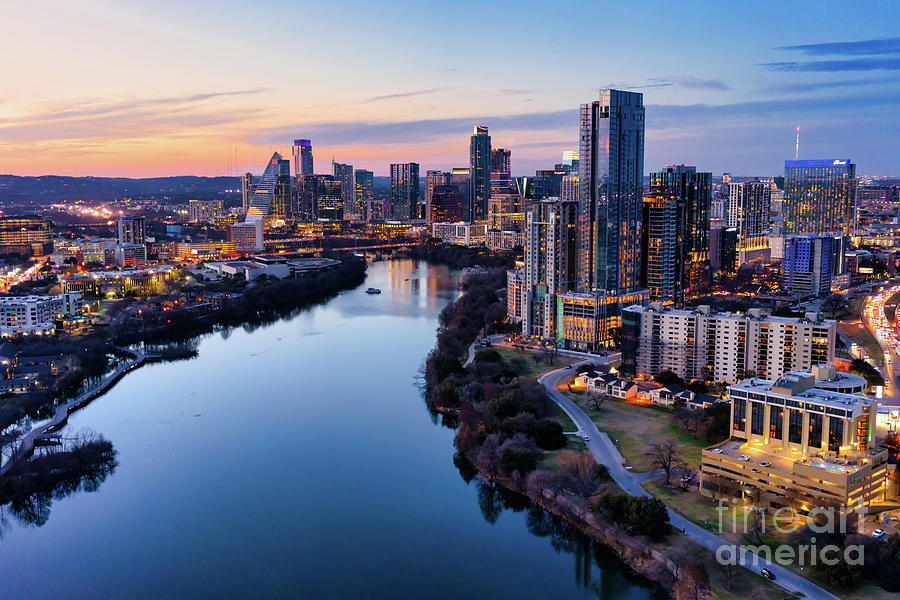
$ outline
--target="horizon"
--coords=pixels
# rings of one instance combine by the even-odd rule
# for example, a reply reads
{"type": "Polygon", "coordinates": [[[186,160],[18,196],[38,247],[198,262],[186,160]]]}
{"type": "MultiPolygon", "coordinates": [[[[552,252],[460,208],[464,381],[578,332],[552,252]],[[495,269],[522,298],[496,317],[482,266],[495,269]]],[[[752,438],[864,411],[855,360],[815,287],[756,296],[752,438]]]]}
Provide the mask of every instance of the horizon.
{"type": "Polygon", "coordinates": [[[232,1],[214,5],[225,9],[209,15],[209,3],[182,4],[167,0],[152,5],[91,0],[78,6],[52,0],[40,7],[8,6],[9,33],[0,44],[9,56],[27,48],[30,60],[8,63],[8,80],[19,82],[0,102],[0,160],[11,174],[147,178],[186,175],[214,177],[259,171],[274,150],[287,156],[294,138],[312,139],[317,172],[330,172],[330,158],[385,177],[390,162],[418,162],[424,171],[468,164],[468,134],[475,123],[488,126],[493,146],[512,149],[513,172],[528,173],[558,163],[562,152],[578,148],[578,107],[608,87],[643,92],[646,109],[646,173],[673,163],[691,164],[706,172],[779,173],[794,155],[795,127],[801,127],[801,157],[850,156],[861,174],[892,174],[899,170],[886,151],[890,131],[900,130],[900,118],[894,109],[900,97],[900,39],[893,30],[896,4],[881,1],[849,14],[835,3],[729,5],[727,15],[693,2],[664,21],[645,18],[670,5],[657,2],[636,12],[625,7],[584,5],[532,19],[529,12],[544,5],[531,2],[514,11],[478,5],[485,22],[505,24],[487,30],[483,53],[460,41],[472,34],[462,6],[437,24],[426,17],[442,5],[428,1],[393,10],[368,11],[356,0],[346,0],[326,6],[280,7],[283,16],[270,24],[268,37],[250,42],[245,25],[278,4],[267,0],[251,8],[232,1]],[[596,36],[596,23],[634,21],[635,26],[604,29],[596,36]],[[293,24],[321,22],[335,27],[303,29],[300,42],[293,24]],[[383,31],[391,25],[408,33],[384,44],[383,31]],[[586,69],[577,64],[582,55],[597,63],[586,69]],[[485,56],[504,68],[485,66],[485,56]],[[759,25],[760,10],[766,13],[765,28],[759,25]],[[697,12],[708,20],[698,28],[697,12]],[[28,24],[40,19],[40,33],[28,24]]]}

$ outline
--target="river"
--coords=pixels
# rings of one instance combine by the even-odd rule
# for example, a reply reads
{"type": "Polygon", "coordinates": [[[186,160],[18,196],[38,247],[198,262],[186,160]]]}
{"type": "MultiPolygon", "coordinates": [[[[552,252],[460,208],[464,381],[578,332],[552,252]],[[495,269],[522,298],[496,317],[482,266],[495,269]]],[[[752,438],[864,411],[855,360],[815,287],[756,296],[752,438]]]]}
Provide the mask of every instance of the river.
{"type": "Polygon", "coordinates": [[[41,525],[29,524],[9,506],[4,506],[0,554],[0,598],[319,598],[596,598],[637,600],[663,597],[659,591],[628,573],[618,559],[537,509],[464,477],[454,464],[453,431],[433,422],[416,381],[424,357],[434,344],[439,311],[457,295],[456,276],[448,269],[405,260],[371,263],[366,283],[329,301],[272,324],[204,336],[194,360],[145,366],[124,378],[110,392],[70,419],[66,433],[89,428],[111,440],[118,451],[118,467],[93,491],[81,490],[52,501],[41,525]],[[381,296],[363,293],[368,285],[383,289],[381,296]]]}

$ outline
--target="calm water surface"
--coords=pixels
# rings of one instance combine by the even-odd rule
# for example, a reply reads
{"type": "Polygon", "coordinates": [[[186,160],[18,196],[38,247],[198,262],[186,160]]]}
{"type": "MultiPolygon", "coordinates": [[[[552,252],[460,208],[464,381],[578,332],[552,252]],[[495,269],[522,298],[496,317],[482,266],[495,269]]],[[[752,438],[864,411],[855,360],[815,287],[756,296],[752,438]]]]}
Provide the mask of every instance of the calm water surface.
{"type": "Polygon", "coordinates": [[[367,281],[360,288],[274,324],[204,337],[195,360],[147,366],[127,376],[112,391],[72,418],[68,432],[89,428],[110,439],[118,451],[118,468],[93,492],[80,491],[55,501],[43,526],[28,525],[7,506],[0,543],[0,598],[409,598],[656,598],[659,594],[628,574],[618,561],[549,517],[474,481],[467,483],[453,462],[453,431],[433,423],[415,381],[424,357],[434,344],[438,312],[457,295],[455,276],[446,269],[405,260],[371,264],[367,281]],[[364,294],[368,285],[384,290],[378,297],[364,294]]]}

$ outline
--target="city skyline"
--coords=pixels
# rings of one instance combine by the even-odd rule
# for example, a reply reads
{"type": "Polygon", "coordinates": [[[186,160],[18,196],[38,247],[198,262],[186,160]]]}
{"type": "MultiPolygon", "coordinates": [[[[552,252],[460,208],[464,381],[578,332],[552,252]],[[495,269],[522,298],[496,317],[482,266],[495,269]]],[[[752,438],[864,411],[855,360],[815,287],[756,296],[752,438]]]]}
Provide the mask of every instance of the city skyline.
{"type": "Polygon", "coordinates": [[[482,68],[483,58],[461,41],[470,24],[451,15],[438,28],[425,20],[431,3],[412,4],[407,10],[363,12],[355,1],[323,6],[286,7],[265,38],[248,41],[245,26],[266,8],[226,2],[212,15],[209,3],[120,3],[92,0],[76,7],[52,0],[37,8],[12,5],[4,10],[10,32],[0,44],[9,56],[27,53],[30,59],[6,64],[7,79],[18,82],[0,101],[0,159],[7,173],[114,176],[231,175],[254,171],[275,151],[289,157],[294,139],[311,139],[316,149],[316,173],[328,173],[331,158],[386,177],[390,163],[419,162],[424,170],[447,169],[466,163],[468,134],[475,123],[489,126],[494,146],[513,149],[513,175],[527,174],[556,162],[561,152],[578,148],[578,104],[607,87],[644,93],[647,111],[645,175],[668,164],[685,163],[713,173],[780,174],[784,161],[793,157],[794,127],[801,126],[800,157],[853,156],[861,174],[894,174],[886,133],[900,125],[893,107],[900,98],[900,80],[890,74],[900,69],[900,38],[890,37],[896,11],[891,3],[869,4],[864,11],[848,12],[828,3],[732,5],[724,15],[701,3],[664,21],[628,15],[642,27],[639,45],[629,27],[601,27],[603,36],[592,35],[598,23],[623,21],[626,7],[575,6],[537,20],[527,14],[539,5],[523,5],[518,12],[484,6],[483,17],[509,25],[491,30],[491,48],[508,56],[503,72],[482,68]],[[312,59],[290,53],[295,22],[323,22],[341,13],[341,29],[304,28],[306,47],[323,49],[312,59]],[[573,78],[569,67],[579,56],[601,56],[605,47],[624,47],[633,46],[614,61],[601,61],[573,78]],[[410,34],[392,44],[381,43],[381,26],[391,22],[410,34]],[[684,37],[685,27],[696,27],[698,10],[703,36],[684,37]],[[39,33],[26,24],[36,19],[43,23],[39,33]],[[342,64],[341,77],[336,77],[333,65],[342,64]]]}

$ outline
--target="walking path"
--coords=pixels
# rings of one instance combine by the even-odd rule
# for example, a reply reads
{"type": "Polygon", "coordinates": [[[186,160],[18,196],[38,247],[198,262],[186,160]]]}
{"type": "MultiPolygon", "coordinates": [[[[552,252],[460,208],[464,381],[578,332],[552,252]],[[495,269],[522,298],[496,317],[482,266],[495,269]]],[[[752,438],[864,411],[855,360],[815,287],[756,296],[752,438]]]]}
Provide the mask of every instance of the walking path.
{"type": "Polygon", "coordinates": [[[30,456],[33,452],[36,442],[61,428],[67,421],[70,414],[82,408],[111,388],[122,376],[144,364],[146,361],[158,359],[158,356],[145,354],[140,350],[122,349],[135,357],[131,360],[124,363],[92,389],[61,405],[57,408],[52,419],[36,427],[26,434],[19,442],[16,450],[7,462],[0,466],[0,477],[4,476],[10,468],[21,460],[30,456]]]}
{"type": "MultiPolygon", "coordinates": [[[[624,459],[606,433],[600,432],[588,415],[569,398],[557,389],[557,382],[562,376],[571,373],[571,369],[559,369],[545,374],[537,380],[544,385],[548,394],[572,420],[578,428],[578,434],[582,439],[587,438],[586,445],[597,462],[606,466],[612,479],[628,494],[634,496],[652,496],[640,485],[649,478],[644,474],[632,473],[624,468],[624,459]]],[[[808,598],[837,600],[837,597],[806,579],[787,569],[748,552],[743,557],[737,556],[739,564],[755,573],[764,567],[776,575],[775,584],[790,592],[803,594],[808,598]]],[[[715,552],[722,545],[731,546],[731,543],[717,535],[697,525],[672,509],[668,509],[670,523],[685,534],[691,540],[715,552]]],[[[597,357],[588,362],[598,363],[605,362],[606,357],[597,357]]]]}

